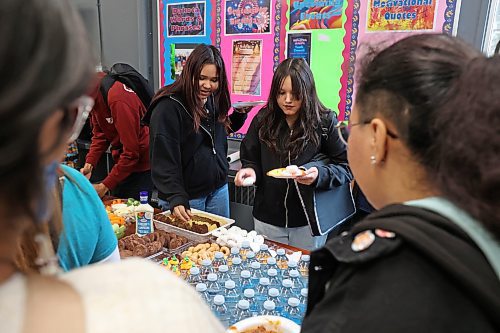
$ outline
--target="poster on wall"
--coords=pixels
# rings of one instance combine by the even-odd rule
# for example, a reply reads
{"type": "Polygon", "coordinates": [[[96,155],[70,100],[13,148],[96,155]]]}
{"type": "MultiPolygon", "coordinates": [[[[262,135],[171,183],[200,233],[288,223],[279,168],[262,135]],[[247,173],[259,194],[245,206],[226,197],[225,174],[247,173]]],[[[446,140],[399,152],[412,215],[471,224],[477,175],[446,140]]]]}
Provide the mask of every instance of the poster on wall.
{"type": "Polygon", "coordinates": [[[198,44],[185,44],[177,43],[173,45],[172,49],[171,62],[171,68],[173,68],[173,74],[172,79],[175,80],[179,77],[184,67],[188,57],[194,49],[198,44]]]}
{"type": "Polygon", "coordinates": [[[311,57],[311,32],[305,33],[287,33],[287,58],[301,58],[305,59],[310,67],[311,63],[310,61],[311,57]]]}
{"type": "Polygon", "coordinates": [[[232,94],[257,96],[261,96],[261,76],[262,54],[262,40],[234,40],[232,47],[232,65],[231,69],[232,77],[232,94]]]}
{"type": "Polygon", "coordinates": [[[201,36],[205,36],[206,30],[206,15],[205,2],[191,2],[185,3],[167,4],[167,14],[166,18],[167,32],[167,37],[178,37],[201,36]]]}
{"type": "Polygon", "coordinates": [[[227,0],[225,3],[225,35],[250,34],[259,34],[270,33],[270,29],[271,7],[270,0],[227,0]]]}
{"type": "Polygon", "coordinates": [[[436,4],[437,0],[402,0],[398,1],[380,0],[369,0],[367,11],[367,31],[379,32],[386,31],[410,31],[433,30],[434,26],[436,11],[436,4]]]}
{"type": "Polygon", "coordinates": [[[290,0],[290,9],[289,30],[299,30],[322,29],[338,29],[342,28],[342,13],[344,6],[344,0],[332,0],[328,1],[320,0],[290,0]]]}

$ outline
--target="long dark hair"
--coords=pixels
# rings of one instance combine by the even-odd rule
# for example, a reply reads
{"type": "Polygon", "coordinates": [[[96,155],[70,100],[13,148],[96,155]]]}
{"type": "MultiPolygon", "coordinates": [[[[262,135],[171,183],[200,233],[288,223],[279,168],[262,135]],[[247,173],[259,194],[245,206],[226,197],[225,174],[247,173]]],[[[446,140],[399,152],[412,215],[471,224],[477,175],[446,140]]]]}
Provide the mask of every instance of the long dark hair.
{"type": "MultiPolygon", "coordinates": [[[[66,0],[3,0],[0,9],[0,38],[2,42],[0,46],[0,113],[0,202],[19,216],[23,215],[35,219],[34,207],[39,196],[44,190],[42,175],[42,157],[36,154],[39,144],[41,128],[48,117],[59,109],[64,109],[86,91],[93,71],[90,50],[82,23],[78,15],[66,0]]],[[[3,223],[2,226],[16,228],[10,223],[3,223]]],[[[67,127],[59,130],[67,132],[67,127]]],[[[59,135],[61,139],[65,136],[59,135]]]]}
{"type": "Polygon", "coordinates": [[[443,195],[482,223],[500,239],[500,136],[497,131],[500,127],[500,101],[496,87],[500,86],[500,56],[488,58],[459,39],[441,34],[425,34],[406,38],[379,53],[365,65],[360,78],[356,101],[359,106],[360,122],[381,115],[394,124],[400,137],[420,164],[425,168],[428,180],[436,185],[443,195]]]}
{"type": "Polygon", "coordinates": [[[295,158],[303,152],[307,144],[310,142],[318,146],[320,142],[320,135],[317,130],[320,125],[321,117],[329,111],[320,101],[317,95],[314,78],[312,73],[306,61],[301,58],[290,58],[285,60],[279,65],[274,73],[270,93],[268,99],[267,104],[264,108],[264,113],[260,121],[259,137],[271,150],[280,154],[287,154],[290,152],[291,157],[295,158]],[[298,118],[294,126],[292,137],[284,139],[279,137],[281,132],[288,128],[283,111],[279,107],[277,97],[284,81],[289,75],[291,79],[293,93],[302,103],[298,118]]]}
{"type": "Polygon", "coordinates": [[[177,94],[181,96],[187,105],[187,109],[192,115],[194,119],[194,129],[198,132],[202,117],[207,118],[207,113],[204,111],[202,101],[198,98],[199,90],[199,86],[198,81],[202,70],[205,65],[212,64],[216,66],[219,79],[219,83],[218,90],[213,94],[215,105],[219,112],[218,121],[224,124],[226,128],[229,128],[229,121],[227,116],[230,106],[230,100],[228,82],[224,62],[219,50],[212,45],[200,44],[193,51],[188,58],[179,78],[173,83],[160,89],[154,97],[153,103],[158,99],[166,95],[173,94],[177,94]]]}

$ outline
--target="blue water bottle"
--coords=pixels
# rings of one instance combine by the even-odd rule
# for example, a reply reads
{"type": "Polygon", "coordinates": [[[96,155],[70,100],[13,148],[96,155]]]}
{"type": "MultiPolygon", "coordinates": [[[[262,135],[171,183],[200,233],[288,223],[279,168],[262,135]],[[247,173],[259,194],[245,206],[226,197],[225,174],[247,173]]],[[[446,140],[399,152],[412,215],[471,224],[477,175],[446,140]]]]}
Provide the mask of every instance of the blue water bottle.
{"type": "Polygon", "coordinates": [[[270,287],[278,288],[281,286],[281,282],[276,269],[269,269],[267,273],[270,285],[270,287]]]}
{"type": "Polygon", "coordinates": [[[230,275],[232,280],[233,280],[239,284],[238,282],[242,269],[241,265],[242,261],[241,258],[234,258],[232,261],[229,272],[230,275]]]}
{"type": "Polygon", "coordinates": [[[243,299],[238,302],[236,311],[234,313],[232,324],[236,323],[247,318],[253,317],[252,316],[252,314],[250,310],[250,303],[246,300],[243,299]]]}
{"type": "Polygon", "coordinates": [[[266,300],[268,295],[268,292],[270,287],[269,278],[268,278],[262,277],[264,278],[260,278],[259,283],[257,287],[257,293],[256,297],[257,301],[262,302],[266,300]]]}
{"type": "Polygon", "coordinates": [[[255,291],[252,289],[245,289],[243,293],[243,299],[248,301],[250,305],[250,311],[255,314],[257,315],[259,310],[257,300],[256,302],[255,295],[255,291]]]}
{"type": "Polygon", "coordinates": [[[278,289],[274,288],[270,288],[268,292],[268,296],[267,301],[273,301],[277,312],[281,312],[283,310],[283,306],[281,301],[280,300],[280,293],[278,289]]]}
{"type": "Polygon", "coordinates": [[[221,293],[221,289],[219,284],[218,281],[217,275],[214,273],[209,273],[207,277],[207,291],[210,296],[213,297],[216,295],[221,293]]]}
{"type": "Polygon", "coordinates": [[[299,300],[300,302],[299,308],[301,309],[302,314],[304,314],[306,310],[307,306],[308,290],[308,288],[302,288],[300,292],[299,300]]]}
{"type": "Polygon", "coordinates": [[[212,309],[215,314],[219,319],[225,328],[229,326],[230,317],[230,314],[225,304],[225,300],[224,296],[220,295],[217,295],[214,297],[212,309]]]}
{"type": "Polygon", "coordinates": [[[251,269],[251,265],[255,260],[255,253],[251,251],[248,251],[246,254],[246,258],[243,264],[243,268],[249,270],[251,269]]]}
{"type": "Polygon", "coordinates": [[[225,282],[224,291],[224,295],[226,303],[227,308],[231,311],[234,311],[236,304],[239,300],[239,294],[236,289],[235,282],[231,280],[229,280],[225,282]]]}
{"type": "Polygon", "coordinates": [[[292,287],[294,291],[294,292],[297,296],[299,294],[301,289],[304,287],[303,282],[300,275],[299,271],[295,270],[291,270],[289,273],[290,275],[289,279],[291,280],[293,285],[292,287]]]}
{"type": "Polygon", "coordinates": [[[203,259],[201,265],[200,272],[202,279],[207,279],[208,274],[215,273],[215,271],[212,265],[212,261],[209,259],[203,259]]]}
{"type": "Polygon", "coordinates": [[[293,290],[293,284],[292,280],[288,279],[284,279],[282,282],[281,295],[282,299],[284,299],[285,300],[295,296],[296,295],[294,291],[293,290]]]}
{"type": "Polygon", "coordinates": [[[302,314],[299,308],[299,303],[300,305],[299,299],[292,297],[293,298],[288,298],[287,305],[283,311],[282,316],[291,320],[300,325],[302,321],[302,314]]]}
{"type": "Polygon", "coordinates": [[[227,263],[222,252],[217,251],[214,255],[214,259],[212,263],[213,267],[216,269],[220,266],[222,265],[226,265],[227,263]]]}
{"type": "Polygon", "coordinates": [[[251,275],[250,271],[246,270],[242,270],[240,274],[240,290],[243,291],[246,289],[253,289],[253,284],[251,280],[251,275]]]}
{"type": "Polygon", "coordinates": [[[267,259],[266,264],[267,265],[263,265],[263,269],[267,272],[270,269],[276,269],[278,272],[280,269],[277,264],[276,259],[277,258],[271,257],[267,259]]]}
{"type": "Polygon", "coordinates": [[[198,283],[195,288],[196,288],[196,290],[205,302],[209,305],[210,305],[211,298],[210,297],[207,291],[207,287],[205,283],[198,283]]]}
{"type": "Polygon", "coordinates": [[[307,279],[309,270],[310,258],[310,256],[308,255],[302,255],[298,265],[298,269],[302,276],[302,277],[307,279]]]}
{"type": "Polygon", "coordinates": [[[262,264],[266,264],[268,258],[272,257],[271,253],[269,251],[268,245],[266,244],[261,244],[259,250],[256,255],[256,259],[262,264]]]}
{"type": "Polygon", "coordinates": [[[218,280],[221,287],[222,288],[227,280],[232,280],[230,275],[229,273],[229,269],[227,265],[220,265],[218,269],[218,280]]]}
{"type": "Polygon", "coordinates": [[[231,250],[230,255],[228,259],[228,265],[232,265],[232,261],[236,258],[242,259],[241,258],[240,253],[240,249],[237,247],[232,247],[231,250]]]}
{"type": "Polygon", "coordinates": [[[276,254],[277,252],[276,259],[275,257],[278,267],[282,270],[286,269],[288,266],[288,258],[287,258],[285,249],[281,248],[279,249],[277,249],[276,254]]]}
{"type": "Polygon", "coordinates": [[[190,284],[190,285],[195,286],[199,283],[203,282],[202,281],[200,274],[200,269],[197,267],[193,267],[191,268],[190,269],[190,273],[186,281],[190,284]]]}
{"type": "Polygon", "coordinates": [[[275,302],[273,301],[268,300],[264,302],[263,307],[262,315],[275,316],[279,315],[278,314],[278,312],[276,309],[275,302]]]}
{"type": "Polygon", "coordinates": [[[255,261],[251,263],[251,279],[254,285],[258,284],[260,279],[260,278],[264,277],[263,273],[261,269],[261,265],[259,262],[255,261]]]}
{"type": "Polygon", "coordinates": [[[293,270],[297,270],[298,265],[296,261],[290,260],[289,260],[287,265],[288,267],[282,271],[282,278],[285,279],[290,277],[290,271],[293,270]]]}

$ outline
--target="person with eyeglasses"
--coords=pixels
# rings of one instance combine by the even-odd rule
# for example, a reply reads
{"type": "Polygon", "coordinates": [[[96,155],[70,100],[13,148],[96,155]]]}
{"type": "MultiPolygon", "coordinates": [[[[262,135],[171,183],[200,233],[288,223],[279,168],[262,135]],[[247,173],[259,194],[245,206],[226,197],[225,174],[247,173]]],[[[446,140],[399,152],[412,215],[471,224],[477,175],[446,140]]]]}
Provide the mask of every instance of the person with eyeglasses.
{"type": "Polygon", "coordinates": [[[99,88],[106,73],[101,72],[96,74],[96,78],[89,94],[96,102],[91,113],[92,134],[91,145],[81,172],[90,179],[93,170],[96,166],[104,152],[110,147],[112,156],[115,163],[103,181],[93,185],[100,198],[110,191],[113,196],[120,198],[132,198],[139,199],[139,191],[146,191],[151,192],[152,188],[149,155],[149,127],[141,125],[141,120],[146,112],[146,107],[134,91],[121,82],[117,81],[110,87],[106,102],[99,88]]]}
{"type": "Polygon", "coordinates": [[[304,333],[333,332],[347,333],[354,332],[500,332],[500,131],[500,102],[496,87],[500,86],[500,56],[488,58],[461,40],[444,34],[423,34],[405,38],[385,49],[369,55],[359,77],[348,142],[348,160],[358,184],[377,211],[327,243],[325,247],[311,254],[307,312],[300,331],[304,333]]]}
{"type": "MultiPolygon", "coordinates": [[[[255,230],[273,240],[301,248],[312,250],[322,246],[327,239],[327,235],[313,236],[305,211],[305,205],[298,190],[309,191],[316,189],[327,190],[350,182],[352,177],[347,161],[346,148],[339,138],[336,128],[337,120],[335,113],[325,107],[318,98],[312,72],[304,59],[294,59],[290,58],[283,61],[277,68],[274,74],[267,104],[253,120],[241,145],[240,152],[242,168],[235,176],[235,185],[244,186],[247,179],[252,179],[257,186],[253,210],[255,230]],[[270,170],[286,167],[290,165],[300,166],[305,173],[293,179],[275,179],[266,175],[270,170]],[[317,157],[323,153],[322,161],[317,157]]],[[[335,210],[335,203],[330,209],[335,210]]]]}
{"type": "Polygon", "coordinates": [[[84,267],[61,274],[50,238],[47,221],[52,218],[55,202],[51,194],[56,186],[58,176],[57,169],[69,139],[78,132],[80,113],[78,98],[87,91],[93,72],[93,63],[89,46],[80,17],[67,0],[3,0],[0,9],[0,37],[2,44],[0,51],[2,84],[0,90],[0,313],[1,331],[13,333],[50,332],[174,332],[223,332],[224,328],[190,286],[175,275],[148,261],[133,259],[84,267]],[[37,272],[29,274],[20,271],[17,265],[18,245],[24,233],[30,229],[34,230],[37,272]],[[165,312],[177,320],[165,320],[165,312]]]}

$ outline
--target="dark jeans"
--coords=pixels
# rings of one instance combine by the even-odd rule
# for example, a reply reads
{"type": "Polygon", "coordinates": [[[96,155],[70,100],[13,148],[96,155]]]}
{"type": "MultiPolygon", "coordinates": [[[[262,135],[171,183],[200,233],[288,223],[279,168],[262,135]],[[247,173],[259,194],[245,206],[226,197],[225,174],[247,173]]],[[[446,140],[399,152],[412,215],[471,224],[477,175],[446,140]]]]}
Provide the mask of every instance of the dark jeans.
{"type": "Polygon", "coordinates": [[[112,192],[111,190],[113,196],[124,199],[133,198],[139,201],[139,193],[142,191],[148,191],[149,200],[151,200],[151,196],[153,187],[150,170],[147,171],[134,173],[131,174],[119,184],[112,192]]]}

